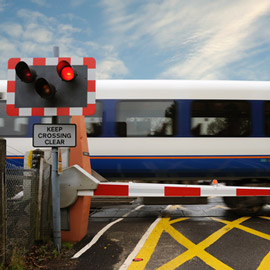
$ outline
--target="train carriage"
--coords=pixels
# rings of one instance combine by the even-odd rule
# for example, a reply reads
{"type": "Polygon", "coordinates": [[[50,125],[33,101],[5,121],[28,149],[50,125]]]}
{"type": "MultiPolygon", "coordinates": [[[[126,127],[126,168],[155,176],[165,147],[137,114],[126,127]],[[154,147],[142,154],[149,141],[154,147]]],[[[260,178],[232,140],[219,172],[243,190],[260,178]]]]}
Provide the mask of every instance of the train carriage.
{"type": "MultiPolygon", "coordinates": [[[[227,183],[241,185],[257,185],[268,186],[270,177],[270,82],[244,81],[192,81],[170,80],[98,80],[96,86],[96,96],[97,100],[95,116],[85,117],[90,155],[92,168],[108,179],[173,182],[194,182],[201,180],[217,178],[227,183]]],[[[8,150],[7,161],[22,164],[24,152],[32,148],[32,123],[50,121],[46,118],[34,117],[8,117],[5,113],[5,101],[0,103],[0,135],[7,138],[8,150]]],[[[253,205],[260,205],[265,198],[258,198],[253,205]]],[[[227,204],[235,204],[235,199],[227,199],[227,204]]],[[[69,122],[68,117],[61,117],[61,122],[69,122]]]]}

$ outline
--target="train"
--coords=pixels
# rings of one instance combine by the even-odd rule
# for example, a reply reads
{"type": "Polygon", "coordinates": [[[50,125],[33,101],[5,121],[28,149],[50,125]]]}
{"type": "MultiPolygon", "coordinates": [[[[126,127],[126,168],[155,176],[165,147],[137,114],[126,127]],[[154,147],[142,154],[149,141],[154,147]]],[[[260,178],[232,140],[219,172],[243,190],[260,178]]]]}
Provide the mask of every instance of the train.
{"type": "MultiPolygon", "coordinates": [[[[270,81],[212,81],[202,80],[198,81],[186,80],[96,80],[96,111],[94,115],[85,117],[89,149],[91,160],[91,167],[101,175],[110,180],[146,181],[181,183],[196,183],[210,180],[216,178],[228,185],[236,185],[269,186],[270,180],[270,81]]],[[[49,123],[51,118],[41,117],[10,117],[5,114],[5,99],[0,101],[0,136],[7,138],[7,161],[22,166],[24,153],[32,148],[32,127],[34,123],[49,123]]],[[[224,199],[227,205],[234,208],[245,208],[252,212],[258,209],[267,201],[267,197],[245,198],[238,198],[228,197],[224,199]]],[[[70,123],[70,117],[59,117],[61,123],[70,123]]],[[[1,81],[0,88],[5,88],[6,81],[1,81]]]]}

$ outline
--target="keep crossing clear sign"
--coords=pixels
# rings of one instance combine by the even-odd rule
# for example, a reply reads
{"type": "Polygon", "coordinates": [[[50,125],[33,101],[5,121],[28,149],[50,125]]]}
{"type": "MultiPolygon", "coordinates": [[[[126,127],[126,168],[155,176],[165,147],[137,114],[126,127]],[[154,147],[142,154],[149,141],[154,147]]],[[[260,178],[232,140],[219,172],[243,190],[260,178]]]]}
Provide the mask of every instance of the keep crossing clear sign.
{"type": "Polygon", "coordinates": [[[76,125],[74,124],[34,124],[33,131],[33,147],[75,147],[76,145],[76,125]]]}

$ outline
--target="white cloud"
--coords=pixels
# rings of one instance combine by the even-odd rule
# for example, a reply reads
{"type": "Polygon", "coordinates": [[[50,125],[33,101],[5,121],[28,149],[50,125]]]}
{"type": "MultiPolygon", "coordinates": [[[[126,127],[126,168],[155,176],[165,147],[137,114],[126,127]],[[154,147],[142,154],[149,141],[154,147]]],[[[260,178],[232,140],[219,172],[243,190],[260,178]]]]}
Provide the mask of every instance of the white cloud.
{"type": "Polygon", "coordinates": [[[17,38],[21,36],[23,32],[23,29],[21,25],[20,24],[12,23],[5,23],[1,25],[1,27],[2,31],[9,35],[9,36],[13,38],[17,38]]]}
{"type": "Polygon", "coordinates": [[[128,70],[124,63],[119,59],[115,57],[109,57],[97,63],[97,67],[96,76],[97,79],[109,79],[116,78],[114,77],[120,78],[128,74],[128,70]]]}
{"type": "MultiPolygon", "coordinates": [[[[228,3],[226,0],[212,1],[202,0],[182,1],[174,0],[164,0],[143,2],[139,7],[134,8],[133,1],[109,0],[104,0],[102,3],[105,8],[109,26],[113,35],[117,37],[113,40],[120,50],[123,46],[121,41],[125,40],[124,46],[129,46],[130,50],[135,46],[143,48],[145,47],[152,48],[151,53],[157,57],[160,55],[164,56],[163,65],[164,70],[159,77],[166,78],[191,79],[216,79],[223,75],[223,68],[247,56],[254,47],[261,43],[270,42],[269,34],[269,30],[261,31],[262,24],[259,29],[258,21],[269,13],[270,7],[270,2],[263,0],[254,1],[252,0],[239,0],[228,3]]],[[[264,29],[270,29],[270,23],[267,24],[264,29]]]]}
{"type": "Polygon", "coordinates": [[[29,40],[33,42],[34,43],[36,42],[44,44],[43,45],[43,46],[49,43],[53,40],[53,32],[49,29],[45,28],[45,27],[38,24],[33,23],[28,25],[27,25],[25,29],[24,34],[23,36],[25,40],[29,40]]]}
{"type": "Polygon", "coordinates": [[[218,18],[219,13],[215,19],[213,20],[217,22],[216,30],[208,39],[200,43],[200,44],[189,56],[185,61],[176,64],[166,70],[162,75],[162,77],[171,78],[186,78],[195,77],[199,79],[215,79],[219,78],[219,74],[223,67],[231,63],[241,59],[246,56],[247,51],[251,50],[255,45],[257,41],[250,39],[251,34],[255,31],[254,26],[256,19],[265,14],[265,13],[270,6],[266,2],[260,5],[257,1],[253,6],[252,3],[246,8],[241,5],[233,9],[242,10],[241,14],[233,14],[233,10],[231,8],[227,8],[223,15],[227,15],[226,20],[222,20],[222,17],[218,18]]]}

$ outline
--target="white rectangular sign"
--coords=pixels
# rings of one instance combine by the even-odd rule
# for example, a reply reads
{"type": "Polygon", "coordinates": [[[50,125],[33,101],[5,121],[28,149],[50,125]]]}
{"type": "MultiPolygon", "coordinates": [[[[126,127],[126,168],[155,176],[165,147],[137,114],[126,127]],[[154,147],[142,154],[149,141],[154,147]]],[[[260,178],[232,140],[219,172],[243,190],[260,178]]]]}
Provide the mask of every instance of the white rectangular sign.
{"type": "Polygon", "coordinates": [[[33,146],[36,147],[75,147],[76,145],[76,125],[74,124],[34,124],[33,131],[33,146]]]}

